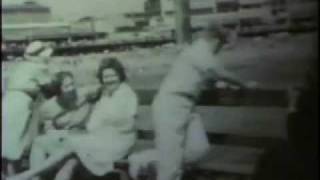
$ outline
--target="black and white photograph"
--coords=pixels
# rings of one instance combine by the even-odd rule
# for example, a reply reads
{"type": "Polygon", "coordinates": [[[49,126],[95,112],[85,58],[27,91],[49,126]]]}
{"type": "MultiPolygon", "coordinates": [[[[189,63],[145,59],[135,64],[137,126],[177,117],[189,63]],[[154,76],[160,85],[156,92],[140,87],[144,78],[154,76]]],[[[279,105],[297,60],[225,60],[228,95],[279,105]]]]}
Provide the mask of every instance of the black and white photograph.
{"type": "Polygon", "coordinates": [[[315,180],[319,179],[318,150],[318,63],[318,0],[2,0],[1,78],[2,82],[1,153],[1,180],[315,180]]]}

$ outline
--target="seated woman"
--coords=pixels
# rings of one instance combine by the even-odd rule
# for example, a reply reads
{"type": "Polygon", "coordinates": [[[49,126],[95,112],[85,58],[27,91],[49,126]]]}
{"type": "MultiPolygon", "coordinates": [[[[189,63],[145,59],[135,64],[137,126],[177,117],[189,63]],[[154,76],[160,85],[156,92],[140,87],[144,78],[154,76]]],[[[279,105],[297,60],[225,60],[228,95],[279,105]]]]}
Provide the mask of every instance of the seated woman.
{"type": "MultiPolygon", "coordinates": [[[[101,85],[98,97],[95,104],[93,106],[89,119],[85,125],[85,131],[80,133],[77,132],[69,133],[65,136],[65,146],[58,151],[52,156],[37,166],[17,176],[10,178],[13,179],[29,179],[67,158],[69,159],[76,155],[76,158],[80,160],[81,164],[91,173],[96,176],[103,176],[113,170],[114,162],[125,157],[131,148],[135,144],[136,136],[136,132],[134,128],[135,118],[137,112],[138,102],[137,95],[126,82],[126,77],[124,69],[121,63],[115,58],[108,58],[102,60],[98,70],[97,76],[101,85]]],[[[70,179],[73,173],[69,172],[70,173],[60,173],[64,175],[58,179],[70,179]]],[[[73,158],[71,165],[65,168],[72,171],[76,164],[73,158]]]]}
{"type": "Polygon", "coordinates": [[[77,135],[70,137],[71,144],[73,144],[75,150],[81,162],[93,175],[102,176],[113,170],[114,162],[125,157],[136,142],[136,132],[134,128],[138,105],[138,99],[136,94],[126,82],[126,75],[122,64],[116,58],[109,58],[103,60],[100,65],[98,70],[97,77],[102,87],[100,92],[99,99],[96,103],[92,112],[90,119],[86,125],[88,133],[83,135],[77,135]]]}
{"type": "MultiPolygon", "coordinates": [[[[64,139],[69,131],[81,128],[81,123],[85,122],[88,117],[90,110],[90,104],[88,103],[88,99],[90,92],[88,89],[76,89],[74,83],[74,78],[72,73],[67,71],[55,73],[55,82],[57,89],[57,95],[44,102],[39,108],[39,116],[41,129],[42,133],[34,140],[30,156],[30,166],[31,168],[39,166],[47,157],[52,155],[60,149],[65,147],[65,143],[64,139]]],[[[91,88],[93,92],[97,90],[98,86],[96,89],[91,88]]]]}

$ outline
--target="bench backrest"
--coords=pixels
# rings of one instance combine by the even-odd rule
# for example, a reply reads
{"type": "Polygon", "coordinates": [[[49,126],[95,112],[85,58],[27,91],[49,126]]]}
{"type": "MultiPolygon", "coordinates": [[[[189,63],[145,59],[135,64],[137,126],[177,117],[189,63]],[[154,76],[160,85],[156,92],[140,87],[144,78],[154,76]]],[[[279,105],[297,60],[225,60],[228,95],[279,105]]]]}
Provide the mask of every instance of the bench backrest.
{"type": "MultiPolygon", "coordinates": [[[[216,144],[229,144],[264,147],[279,141],[286,139],[286,113],[285,109],[287,105],[286,92],[282,90],[253,90],[243,91],[227,89],[215,89],[203,92],[201,97],[199,100],[197,108],[202,117],[210,142],[216,144]]],[[[140,105],[137,123],[139,135],[139,139],[154,139],[150,108],[154,95],[158,92],[155,90],[137,90],[140,101],[140,105]]]]}

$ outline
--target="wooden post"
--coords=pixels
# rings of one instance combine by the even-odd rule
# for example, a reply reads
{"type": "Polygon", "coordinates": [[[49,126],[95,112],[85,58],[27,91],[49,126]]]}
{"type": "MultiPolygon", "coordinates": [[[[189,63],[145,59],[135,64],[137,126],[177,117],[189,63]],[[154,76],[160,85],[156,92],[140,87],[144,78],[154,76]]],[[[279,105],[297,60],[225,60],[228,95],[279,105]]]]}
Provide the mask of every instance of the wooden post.
{"type": "Polygon", "coordinates": [[[72,31],[70,25],[68,25],[67,29],[68,33],[68,37],[67,42],[68,44],[72,44],[72,31]]]}
{"type": "Polygon", "coordinates": [[[181,45],[183,44],[190,43],[191,41],[191,30],[190,17],[190,13],[189,0],[174,0],[175,2],[175,16],[176,30],[175,34],[177,43],[181,45]]]}
{"type": "Polygon", "coordinates": [[[98,38],[96,34],[95,21],[95,20],[96,19],[92,18],[90,20],[91,31],[94,35],[94,40],[96,40],[98,38]]]}

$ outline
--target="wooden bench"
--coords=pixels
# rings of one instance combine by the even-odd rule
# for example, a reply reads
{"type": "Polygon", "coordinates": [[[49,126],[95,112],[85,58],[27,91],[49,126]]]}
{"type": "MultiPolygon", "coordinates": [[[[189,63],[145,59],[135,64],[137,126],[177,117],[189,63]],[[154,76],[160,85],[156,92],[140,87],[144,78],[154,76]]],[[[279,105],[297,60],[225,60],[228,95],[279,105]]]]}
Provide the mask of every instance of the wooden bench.
{"type": "MultiPolygon", "coordinates": [[[[205,160],[198,164],[197,169],[204,173],[215,174],[219,173],[233,175],[240,178],[249,178],[253,174],[255,165],[260,155],[269,147],[275,144],[286,140],[286,109],[287,103],[286,96],[286,92],[281,90],[264,90],[240,91],[228,89],[215,89],[203,92],[198,105],[198,111],[202,116],[209,140],[212,146],[211,150],[208,156],[205,160]]],[[[133,151],[139,151],[154,147],[153,140],[154,136],[150,111],[150,105],[156,92],[155,90],[137,90],[140,100],[141,107],[139,109],[137,123],[139,140],[133,151]]]]}
{"type": "MultiPolygon", "coordinates": [[[[287,103],[285,91],[277,90],[264,90],[240,91],[228,89],[215,89],[203,92],[198,104],[197,110],[201,114],[209,140],[212,146],[211,151],[205,159],[197,165],[197,171],[199,175],[204,174],[208,174],[213,177],[219,174],[232,175],[238,178],[249,178],[253,174],[255,165],[259,157],[267,148],[275,144],[286,140],[286,109],[287,103]]],[[[153,142],[154,136],[150,108],[154,95],[158,92],[155,90],[135,90],[138,94],[141,106],[138,111],[137,123],[139,140],[133,150],[135,152],[155,147],[153,142]]],[[[130,166],[126,160],[118,162],[122,166],[130,166]]]]}

